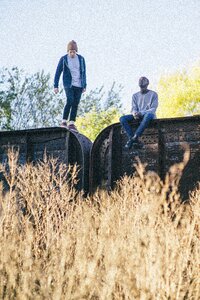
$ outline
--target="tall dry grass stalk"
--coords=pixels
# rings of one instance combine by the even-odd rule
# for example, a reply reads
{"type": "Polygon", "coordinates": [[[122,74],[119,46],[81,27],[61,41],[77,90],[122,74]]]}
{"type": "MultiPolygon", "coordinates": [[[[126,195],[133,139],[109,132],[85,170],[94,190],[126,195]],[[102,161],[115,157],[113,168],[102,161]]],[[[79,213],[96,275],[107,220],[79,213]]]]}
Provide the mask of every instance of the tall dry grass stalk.
{"type": "Polygon", "coordinates": [[[21,167],[17,166],[17,155],[11,152],[9,156],[9,169],[1,164],[1,171],[10,186],[6,193],[1,182],[0,194],[0,299],[50,299],[54,300],[63,299],[194,299],[200,300],[200,186],[190,195],[190,204],[182,204],[177,188],[184,162],[172,167],[163,183],[155,173],[145,171],[144,166],[138,164],[137,173],[132,177],[124,177],[118,184],[116,189],[112,192],[98,191],[87,199],[83,198],[81,193],[77,193],[73,186],[76,181],[76,168],[68,168],[63,164],[58,165],[55,160],[46,160],[36,165],[29,164],[21,167]]]}

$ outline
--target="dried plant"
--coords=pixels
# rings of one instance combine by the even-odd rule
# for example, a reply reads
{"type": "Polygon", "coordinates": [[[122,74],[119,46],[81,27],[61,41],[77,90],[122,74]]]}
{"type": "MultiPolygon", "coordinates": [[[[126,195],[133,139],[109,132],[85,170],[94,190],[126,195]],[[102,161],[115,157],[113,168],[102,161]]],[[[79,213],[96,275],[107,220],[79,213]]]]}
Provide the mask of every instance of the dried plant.
{"type": "Polygon", "coordinates": [[[182,204],[177,186],[188,157],[186,152],[183,162],[172,167],[163,182],[155,172],[147,172],[144,166],[138,162],[136,174],[130,178],[126,176],[119,181],[115,190],[109,192],[98,190],[92,195],[85,198],[73,188],[77,181],[77,168],[60,164],[55,160],[46,158],[37,164],[27,164],[19,167],[17,154],[11,151],[8,156],[8,166],[0,165],[0,171],[7,182],[7,191],[1,182],[0,191],[0,299],[7,299],[100,299],[196,299],[200,299],[200,225],[200,186],[190,194],[190,203],[182,204]]]}

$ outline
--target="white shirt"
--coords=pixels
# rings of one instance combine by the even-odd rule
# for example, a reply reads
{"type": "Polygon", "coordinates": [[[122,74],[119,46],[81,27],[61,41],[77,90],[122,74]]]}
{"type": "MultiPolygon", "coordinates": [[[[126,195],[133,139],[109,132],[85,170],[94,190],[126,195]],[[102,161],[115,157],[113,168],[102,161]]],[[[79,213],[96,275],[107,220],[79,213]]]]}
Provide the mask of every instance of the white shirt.
{"type": "Polygon", "coordinates": [[[68,54],[67,58],[68,62],[68,66],[70,70],[72,77],[72,85],[78,87],[82,87],[81,83],[80,70],[80,64],[78,56],[76,54],[74,58],[71,58],[68,54]]]}

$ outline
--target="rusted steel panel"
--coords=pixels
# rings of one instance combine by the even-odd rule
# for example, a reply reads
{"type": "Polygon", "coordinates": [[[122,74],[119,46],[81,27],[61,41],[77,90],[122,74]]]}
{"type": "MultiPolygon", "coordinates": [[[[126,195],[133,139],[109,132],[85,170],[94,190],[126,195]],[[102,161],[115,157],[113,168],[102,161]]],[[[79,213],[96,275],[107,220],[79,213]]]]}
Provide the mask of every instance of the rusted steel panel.
{"type": "MultiPolygon", "coordinates": [[[[94,191],[98,187],[109,189],[114,187],[116,181],[125,174],[129,175],[133,174],[135,170],[134,165],[137,161],[137,156],[141,162],[147,164],[147,169],[156,171],[163,179],[170,166],[171,166],[175,163],[181,162],[183,158],[184,150],[183,146],[186,142],[189,145],[191,154],[189,162],[182,176],[180,189],[185,195],[190,190],[194,188],[196,184],[200,179],[200,116],[196,116],[192,117],[167,119],[158,119],[153,121],[148,129],[146,129],[141,139],[146,146],[142,149],[137,150],[133,148],[128,151],[124,150],[124,146],[128,138],[122,129],[120,123],[113,124],[102,131],[94,142],[91,153],[90,168],[90,191],[94,191]]],[[[138,122],[135,121],[131,124],[134,131],[138,125],[138,122]]]]}
{"type": "Polygon", "coordinates": [[[45,153],[48,157],[52,157],[58,159],[58,162],[62,162],[68,165],[69,164],[73,165],[76,164],[81,168],[78,174],[78,182],[77,189],[88,191],[89,185],[89,160],[90,150],[92,146],[92,142],[88,138],[81,134],[71,132],[63,128],[56,127],[54,128],[44,128],[28,130],[10,131],[0,131],[0,161],[3,163],[7,163],[7,155],[8,149],[12,147],[14,149],[19,151],[19,163],[24,164],[27,162],[36,162],[43,159],[45,153]]]}
{"type": "Polygon", "coordinates": [[[164,145],[162,153],[162,175],[164,176],[167,171],[173,164],[178,163],[183,160],[184,148],[185,143],[189,146],[190,152],[190,159],[184,170],[180,183],[180,191],[184,199],[188,198],[188,193],[196,187],[198,181],[200,181],[200,116],[193,117],[188,117],[184,118],[170,119],[160,120],[160,134],[162,141],[164,145]]]}
{"type": "MultiPolygon", "coordinates": [[[[133,148],[129,151],[124,150],[124,146],[127,140],[127,137],[125,133],[122,129],[120,124],[116,123],[104,129],[97,138],[94,143],[92,149],[91,153],[90,170],[90,190],[94,191],[97,186],[104,188],[113,188],[115,184],[116,180],[121,179],[119,178],[125,174],[130,175],[135,171],[134,164],[137,163],[137,156],[142,163],[148,163],[148,167],[152,170],[159,171],[159,163],[158,146],[159,142],[158,135],[158,129],[151,125],[146,131],[144,137],[143,135],[142,140],[145,144],[145,149],[137,150],[133,148]]],[[[138,124],[138,122],[134,122],[132,125],[134,130],[138,124]]]]}

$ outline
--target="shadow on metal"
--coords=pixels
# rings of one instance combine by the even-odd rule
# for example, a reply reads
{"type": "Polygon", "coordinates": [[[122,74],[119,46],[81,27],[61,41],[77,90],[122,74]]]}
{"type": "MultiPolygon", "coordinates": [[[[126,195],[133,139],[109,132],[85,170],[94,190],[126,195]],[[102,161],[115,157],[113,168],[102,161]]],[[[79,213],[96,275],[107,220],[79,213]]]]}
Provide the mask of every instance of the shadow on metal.
{"type": "Polygon", "coordinates": [[[92,146],[92,142],[85,136],[79,133],[74,133],[64,128],[55,127],[53,128],[44,128],[13,131],[0,131],[0,161],[3,163],[7,163],[8,157],[7,158],[8,149],[12,148],[15,150],[19,150],[19,164],[24,164],[28,162],[36,162],[43,159],[45,153],[49,159],[50,157],[58,159],[58,161],[66,164],[67,165],[73,165],[75,164],[79,166],[77,189],[80,190],[88,191],[89,187],[89,162],[90,150],[92,146]]]}
{"type": "MultiPolygon", "coordinates": [[[[106,128],[99,134],[94,143],[91,151],[90,164],[90,192],[94,192],[97,187],[108,189],[112,189],[118,179],[125,174],[129,175],[133,174],[135,170],[134,165],[137,161],[137,156],[141,162],[147,164],[147,170],[151,170],[157,172],[163,180],[166,173],[173,164],[183,161],[184,148],[184,144],[187,143],[190,149],[190,159],[183,173],[180,183],[180,190],[183,199],[187,199],[189,191],[194,189],[198,181],[200,181],[200,116],[194,116],[192,117],[161,119],[157,119],[152,122],[148,129],[146,129],[140,140],[146,145],[143,149],[138,150],[133,148],[128,151],[124,150],[124,146],[128,138],[118,122],[106,128]]],[[[132,125],[133,131],[137,128],[138,123],[136,120],[132,125]]]]}

